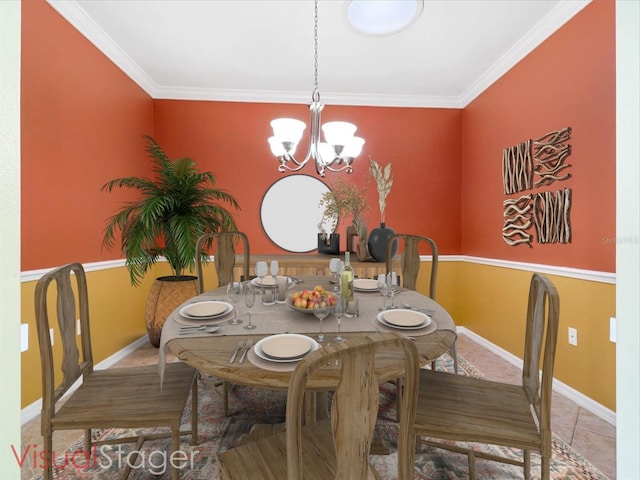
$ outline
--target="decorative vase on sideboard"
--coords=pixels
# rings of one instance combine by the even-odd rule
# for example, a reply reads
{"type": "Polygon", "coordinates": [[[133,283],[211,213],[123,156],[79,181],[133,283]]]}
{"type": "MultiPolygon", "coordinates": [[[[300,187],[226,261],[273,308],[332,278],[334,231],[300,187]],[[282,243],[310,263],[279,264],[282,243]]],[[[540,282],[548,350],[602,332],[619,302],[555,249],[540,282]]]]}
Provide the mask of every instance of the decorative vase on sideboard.
{"type": "Polygon", "coordinates": [[[332,255],[340,255],[340,235],[333,233],[329,235],[320,233],[318,235],[318,253],[332,255]]]}
{"type": "Polygon", "coordinates": [[[159,347],[163,325],[170,314],[181,304],[198,294],[197,277],[193,276],[167,276],[155,279],[150,289],[147,300],[145,312],[145,319],[146,327],[150,342],[154,347],[159,347]]]}
{"type": "MultiPolygon", "coordinates": [[[[379,225],[381,226],[375,228],[369,233],[368,244],[369,253],[377,262],[386,262],[387,246],[388,239],[395,233],[393,229],[387,227],[384,222],[379,225]]],[[[394,242],[392,250],[392,256],[396,254],[397,250],[397,242],[394,242]]]]}

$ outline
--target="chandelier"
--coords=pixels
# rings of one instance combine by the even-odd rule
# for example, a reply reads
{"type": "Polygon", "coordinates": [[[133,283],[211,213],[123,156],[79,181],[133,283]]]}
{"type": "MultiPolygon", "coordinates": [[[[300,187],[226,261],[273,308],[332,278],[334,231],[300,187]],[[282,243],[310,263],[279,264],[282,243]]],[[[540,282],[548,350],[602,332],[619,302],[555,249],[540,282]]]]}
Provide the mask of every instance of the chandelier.
{"type": "Polygon", "coordinates": [[[283,173],[287,170],[292,171],[298,171],[306,165],[312,157],[315,161],[316,171],[320,176],[325,177],[325,170],[336,172],[345,171],[350,174],[353,170],[351,164],[356,157],[361,153],[364,143],[364,139],[354,136],[357,127],[352,123],[340,121],[328,122],[321,126],[321,113],[324,107],[320,100],[320,95],[318,87],[318,0],[315,0],[314,19],[314,87],[309,107],[310,111],[310,133],[308,150],[304,159],[299,162],[294,156],[296,148],[306,127],[305,123],[299,120],[290,118],[280,118],[272,121],[273,135],[268,140],[272,153],[280,160],[279,172],[283,173]],[[320,142],[320,132],[322,128],[326,142],[320,142]]]}

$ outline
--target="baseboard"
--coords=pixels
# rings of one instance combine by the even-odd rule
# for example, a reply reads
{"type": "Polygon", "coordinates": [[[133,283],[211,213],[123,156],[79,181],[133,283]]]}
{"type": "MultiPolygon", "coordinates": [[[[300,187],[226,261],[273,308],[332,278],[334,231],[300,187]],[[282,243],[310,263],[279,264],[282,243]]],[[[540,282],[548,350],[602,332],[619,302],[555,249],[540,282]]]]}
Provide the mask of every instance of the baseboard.
{"type": "MultiPolygon", "coordinates": [[[[563,395],[578,405],[604,420],[614,426],[616,425],[616,413],[587,396],[558,380],[554,378],[553,385],[554,391],[563,395]]],[[[483,337],[464,327],[461,326],[457,328],[458,334],[462,334],[513,365],[522,370],[523,365],[523,360],[489,341],[483,337]]]]}
{"type": "MultiPolygon", "coordinates": [[[[98,370],[107,369],[130,354],[143,345],[148,342],[148,337],[145,335],[97,364],[94,365],[94,369],[98,370]]],[[[21,426],[35,418],[40,414],[42,407],[42,399],[39,399],[21,410],[21,426]]],[[[80,380],[77,380],[71,387],[66,395],[70,394],[77,389],[80,384],[80,380]]]]}

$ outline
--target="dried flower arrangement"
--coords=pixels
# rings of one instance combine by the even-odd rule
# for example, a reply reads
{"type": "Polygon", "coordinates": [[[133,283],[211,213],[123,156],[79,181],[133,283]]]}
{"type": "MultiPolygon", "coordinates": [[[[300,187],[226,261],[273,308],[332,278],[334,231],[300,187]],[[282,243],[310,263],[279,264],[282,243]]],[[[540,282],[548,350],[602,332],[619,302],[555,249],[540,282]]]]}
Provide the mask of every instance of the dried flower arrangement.
{"type": "Polygon", "coordinates": [[[366,238],[367,232],[367,228],[363,216],[363,212],[368,208],[366,200],[366,186],[363,190],[359,190],[355,184],[347,183],[338,178],[331,186],[331,190],[327,192],[323,193],[319,206],[324,208],[323,216],[320,225],[324,224],[327,220],[335,220],[333,231],[337,228],[338,220],[343,217],[349,216],[353,216],[353,225],[358,234],[361,238],[366,238]]]}
{"type": "Polygon", "coordinates": [[[381,223],[385,223],[385,216],[386,200],[393,184],[393,177],[391,174],[391,163],[388,163],[384,169],[374,160],[370,156],[370,167],[369,171],[376,183],[378,194],[378,200],[381,217],[381,223]]]}

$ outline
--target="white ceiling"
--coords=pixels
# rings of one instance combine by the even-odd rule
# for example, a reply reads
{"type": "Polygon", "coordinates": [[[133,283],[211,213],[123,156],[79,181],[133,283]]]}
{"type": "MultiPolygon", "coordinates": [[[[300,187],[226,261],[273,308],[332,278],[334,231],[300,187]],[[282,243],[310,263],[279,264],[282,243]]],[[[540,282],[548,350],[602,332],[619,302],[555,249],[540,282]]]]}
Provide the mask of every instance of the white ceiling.
{"type": "MultiPolygon", "coordinates": [[[[51,5],[147,92],[152,98],[269,102],[310,103],[313,86],[313,23],[314,5],[311,0],[48,0],[51,5]]],[[[356,33],[343,22],[344,0],[320,0],[318,36],[319,48],[319,87],[322,102],[329,104],[435,107],[463,107],[589,3],[588,0],[425,0],[423,14],[409,29],[391,36],[367,37],[356,33]]]]}

